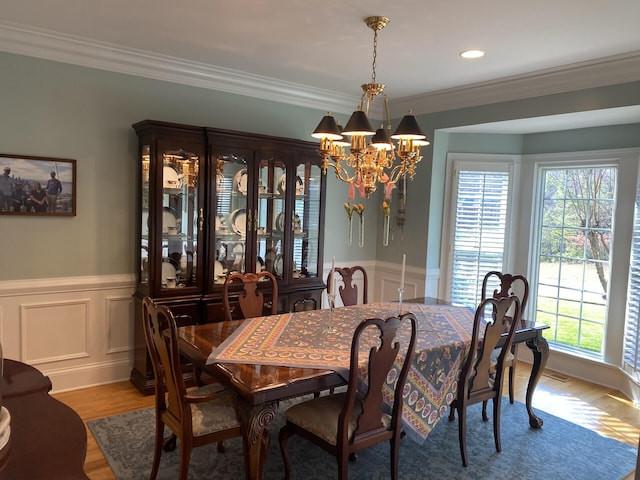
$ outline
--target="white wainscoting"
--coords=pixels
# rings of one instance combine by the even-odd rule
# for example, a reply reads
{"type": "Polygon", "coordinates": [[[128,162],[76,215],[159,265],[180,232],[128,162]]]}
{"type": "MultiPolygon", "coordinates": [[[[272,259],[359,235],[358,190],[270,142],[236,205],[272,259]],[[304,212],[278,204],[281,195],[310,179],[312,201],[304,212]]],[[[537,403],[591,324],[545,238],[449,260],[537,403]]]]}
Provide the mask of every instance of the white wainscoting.
{"type": "Polygon", "coordinates": [[[99,277],[81,277],[11,281],[0,282],[0,339],[2,343],[4,357],[18,360],[34,366],[50,377],[56,392],[129,379],[133,361],[133,336],[134,306],[133,297],[135,279],[133,275],[115,275],[99,277]]]}
{"type": "MultiPolygon", "coordinates": [[[[397,301],[399,297],[398,289],[400,285],[401,275],[401,264],[397,264],[385,262],[377,262],[375,269],[375,273],[373,285],[373,297],[372,301],[397,301]]],[[[425,268],[420,268],[407,265],[405,269],[404,300],[420,297],[436,297],[437,291],[437,285],[439,274],[439,270],[435,269],[427,271],[425,268]]]]}
{"type": "MultiPolygon", "coordinates": [[[[4,357],[18,360],[33,365],[51,378],[55,392],[120,381],[128,380],[133,364],[133,344],[134,306],[133,297],[135,277],[130,274],[96,277],[82,277],[12,281],[0,281],[0,336],[4,357]]],[[[640,397],[640,391],[617,366],[588,361],[551,350],[547,368],[619,390],[637,402],[640,397]]],[[[401,265],[387,262],[363,261],[358,263],[367,270],[369,283],[369,302],[398,300],[401,265]]],[[[405,274],[405,298],[437,296],[438,271],[407,266],[405,274]]],[[[530,363],[533,358],[527,348],[521,348],[519,358],[530,363]]],[[[331,266],[325,263],[325,278],[331,266]]],[[[325,295],[322,306],[327,307],[325,295]]],[[[337,267],[348,263],[340,262],[337,267]]]]}

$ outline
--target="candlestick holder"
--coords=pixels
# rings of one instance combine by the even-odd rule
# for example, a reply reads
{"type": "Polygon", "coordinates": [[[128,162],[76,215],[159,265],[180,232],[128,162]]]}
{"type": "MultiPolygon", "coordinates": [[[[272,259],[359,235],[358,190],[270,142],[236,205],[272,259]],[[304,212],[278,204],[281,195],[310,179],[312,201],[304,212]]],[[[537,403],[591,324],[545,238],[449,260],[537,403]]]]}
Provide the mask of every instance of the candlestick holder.
{"type": "Polygon", "coordinates": [[[400,287],[402,288],[398,288],[398,299],[399,313],[402,313],[403,298],[404,292],[404,288],[400,287]]]}
{"type": "Polygon", "coordinates": [[[328,334],[334,334],[338,331],[333,324],[333,312],[335,305],[335,298],[336,298],[335,294],[328,293],[327,297],[329,305],[329,320],[328,325],[324,328],[323,333],[328,334]]]}

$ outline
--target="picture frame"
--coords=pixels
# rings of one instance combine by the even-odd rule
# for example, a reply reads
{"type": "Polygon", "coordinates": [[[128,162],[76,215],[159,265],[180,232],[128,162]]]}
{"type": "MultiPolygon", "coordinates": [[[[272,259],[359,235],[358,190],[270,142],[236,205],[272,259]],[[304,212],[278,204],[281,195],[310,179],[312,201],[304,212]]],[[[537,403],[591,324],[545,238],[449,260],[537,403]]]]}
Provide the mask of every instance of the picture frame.
{"type": "Polygon", "coordinates": [[[0,154],[0,215],[62,216],[76,216],[76,160],[59,158],[4,154],[0,154]],[[5,193],[9,189],[9,194],[5,193]]]}

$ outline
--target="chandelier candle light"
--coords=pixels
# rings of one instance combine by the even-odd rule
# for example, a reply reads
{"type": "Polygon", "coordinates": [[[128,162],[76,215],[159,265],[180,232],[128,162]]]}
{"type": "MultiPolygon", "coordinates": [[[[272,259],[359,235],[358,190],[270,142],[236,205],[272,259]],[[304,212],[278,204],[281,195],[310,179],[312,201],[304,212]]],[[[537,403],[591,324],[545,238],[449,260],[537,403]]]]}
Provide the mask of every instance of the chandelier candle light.
{"type": "Polygon", "coordinates": [[[400,287],[398,288],[399,298],[399,307],[400,313],[402,310],[403,296],[404,292],[405,278],[406,256],[406,254],[403,254],[402,259],[402,263],[400,281],[400,287]]]}
{"type": "Polygon", "coordinates": [[[332,263],[330,273],[331,282],[327,286],[327,298],[329,305],[330,312],[329,315],[329,322],[323,331],[323,333],[328,334],[333,334],[337,332],[337,331],[333,324],[333,312],[335,304],[336,294],[336,286],[335,263],[335,255],[332,258],[332,263]]]}
{"type": "Polygon", "coordinates": [[[388,107],[388,98],[384,92],[385,85],[376,82],[377,35],[389,22],[388,17],[372,16],[366,18],[365,22],[374,32],[372,73],[371,82],[361,85],[363,92],[360,103],[342,130],[330,112],[324,116],[311,136],[320,139],[319,155],[323,158],[322,171],[325,176],[329,168],[333,168],[338,179],[349,184],[349,199],[353,201],[356,188],[361,197],[369,197],[382,184],[385,189],[385,200],[390,201],[390,195],[398,180],[414,177],[416,164],[422,159],[419,148],[430,144],[411,111],[403,117],[395,131],[392,135],[388,107]],[[379,95],[383,101],[385,123],[377,130],[373,129],[368,118],[370,105],[379,95]]]}

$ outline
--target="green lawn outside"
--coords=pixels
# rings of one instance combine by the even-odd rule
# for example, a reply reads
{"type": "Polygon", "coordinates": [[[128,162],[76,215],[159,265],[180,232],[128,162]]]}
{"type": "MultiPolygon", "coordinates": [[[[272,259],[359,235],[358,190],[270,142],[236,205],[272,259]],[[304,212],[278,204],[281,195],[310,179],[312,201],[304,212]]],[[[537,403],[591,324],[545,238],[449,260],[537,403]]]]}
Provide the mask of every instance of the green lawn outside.
{"type": "MultiPolygon", "coordinates": [[[[585,289],[599,294],[586,295],[582,302],[582,312],[580,311],[581,301],[579,291],[570,289],[578,288],[582,285],[583,269],[582,264],[570,265],[563,262],[562,269],[562,282],[560,287],[569,287],[562,290],[562,299],[558,295],[558,289],[539,286],[536,310],[536,321],[551,326],[544,333],[544,337],[550,342],[556,343],[585,350],[594,353],[601,353],[606,321],[605,312],[605,300],[601,293],[602,289],[594,267],[589,265],[584,276],[585,289]]],[[[540,270],[540,284],[552,284],[557,283],[557,264],[549,263],[542,263],[540,270]]]]}

